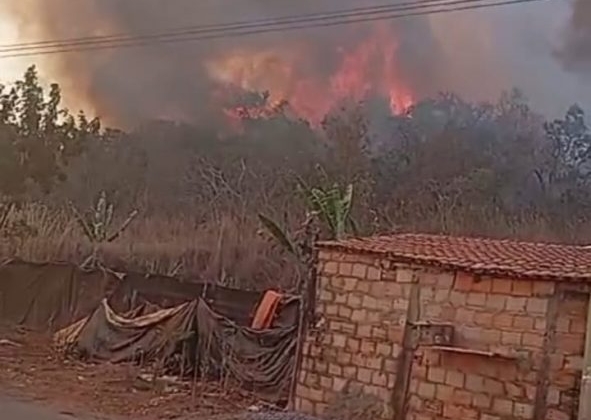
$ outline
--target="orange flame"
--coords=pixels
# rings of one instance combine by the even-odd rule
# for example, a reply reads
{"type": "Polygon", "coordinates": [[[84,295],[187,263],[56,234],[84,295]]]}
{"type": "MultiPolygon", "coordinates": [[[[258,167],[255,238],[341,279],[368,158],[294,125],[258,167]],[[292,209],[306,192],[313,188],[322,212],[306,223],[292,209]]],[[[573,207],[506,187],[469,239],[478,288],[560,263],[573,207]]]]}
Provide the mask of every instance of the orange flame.
{"type": "Polygon", "coordinates": [[[370,37],[355,46],[336,49],[339,57],[337,69],[328,76],[320,76],[311,59],[308,46],[304,45],[288,46],[260,50],[248,49],[237,49],[212,58],[206,64],[209,75],[214,81],[227,86],[251,91],[268,92],[270,102],[272,107],[281,102],[287,102],[293,113],[315,125],[319,124],[328,113],[344,99],[362,100],[373,94],[388,98],[392,113],[397,114],[407,109],[414,101],[413,94],[401,76],[396,58],[398,46],[395,38],[387,26],[378,25],[373,29],[370,37]]]}

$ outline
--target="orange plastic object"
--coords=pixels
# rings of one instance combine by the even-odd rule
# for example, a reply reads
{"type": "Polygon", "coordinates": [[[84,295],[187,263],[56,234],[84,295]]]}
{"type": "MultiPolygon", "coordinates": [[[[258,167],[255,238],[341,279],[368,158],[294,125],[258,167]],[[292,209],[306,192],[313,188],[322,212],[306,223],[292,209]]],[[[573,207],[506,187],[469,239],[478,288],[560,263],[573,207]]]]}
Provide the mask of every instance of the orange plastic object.
{"type": "Polygon", "coordinates": [[[282,298],[282,294],[271,290],[265,292],[261,301],[257,307],[251,326],[252,329],[262,330],[270,328],[277,311],[282,298]]]}

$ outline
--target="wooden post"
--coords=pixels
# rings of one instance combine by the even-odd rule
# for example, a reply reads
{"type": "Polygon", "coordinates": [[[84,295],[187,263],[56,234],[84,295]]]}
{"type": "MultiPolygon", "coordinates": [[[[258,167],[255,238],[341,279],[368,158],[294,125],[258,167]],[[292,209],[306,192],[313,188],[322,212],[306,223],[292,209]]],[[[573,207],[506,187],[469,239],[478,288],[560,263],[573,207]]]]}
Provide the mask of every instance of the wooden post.
{"type": "Polygon", "coordinates": [[[585,344],[581,383],[580,390],[578,420],[591,420],[591,294],[589,294],[587,319],[586,324],[585,344]]]}

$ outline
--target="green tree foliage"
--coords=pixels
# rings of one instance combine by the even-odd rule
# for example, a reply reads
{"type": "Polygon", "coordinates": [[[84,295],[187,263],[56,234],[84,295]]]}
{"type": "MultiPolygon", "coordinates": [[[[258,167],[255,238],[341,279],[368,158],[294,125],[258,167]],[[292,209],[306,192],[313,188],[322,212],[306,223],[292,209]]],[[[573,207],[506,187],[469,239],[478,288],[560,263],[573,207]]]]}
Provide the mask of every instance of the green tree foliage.
{"type": "Polygon", "coordinates": [[[98,119],[89,120],[82,112],[76,119],[61,107],[61,92],[58,84],[52,84],[46,93],[41,85],[35,66],[26,70],[22,80],[17,81],[13,86],[0,86],[0,195],[17,197],[34,187],[45,193],[49,192],[56,183],[65,179],[65,167],[70,159],[80,154],[89,140],[98,136],[101,127],[98,119]]]}

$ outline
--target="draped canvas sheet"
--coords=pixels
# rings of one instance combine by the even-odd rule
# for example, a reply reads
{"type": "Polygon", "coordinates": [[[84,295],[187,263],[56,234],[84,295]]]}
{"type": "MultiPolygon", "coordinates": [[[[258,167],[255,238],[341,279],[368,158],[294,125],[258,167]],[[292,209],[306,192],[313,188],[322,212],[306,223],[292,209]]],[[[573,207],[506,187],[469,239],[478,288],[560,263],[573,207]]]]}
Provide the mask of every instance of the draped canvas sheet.
{"type": "Polygon", "coordinates": [[[201,366],[213,366],[217,372],[231,377],[243,386],[256,391],[264,391],[266,395],[279,397],[287,392],[295,363],[296,335],[296,325],[259,331],[241,326],[214,311],[204,300],[198,299],[172,308],[138,313],[116,314],[105,298],[90,316],[56,333],[54,337],[57,345],[67,348],[92,359],[114,362],[131,361],[141,357],[145,360],[165,360],[179,355],[182,342],[189,342],[192,352],[183,352],[185,365],[194,365],[196,361],[201,366]]]}

